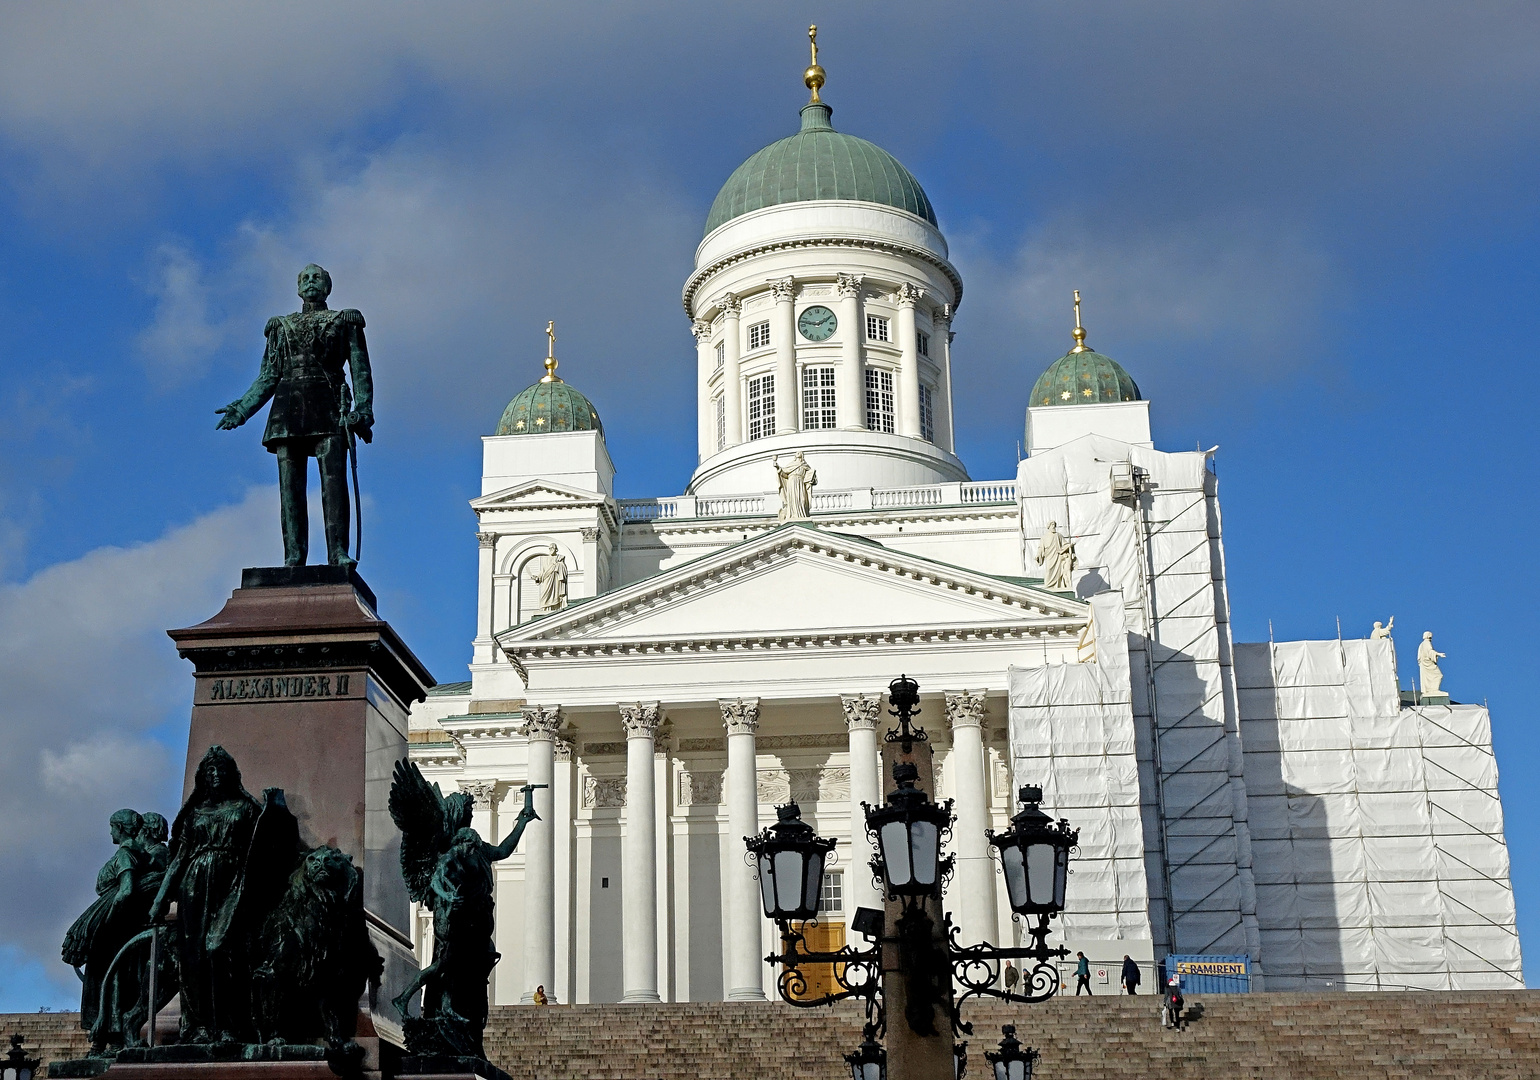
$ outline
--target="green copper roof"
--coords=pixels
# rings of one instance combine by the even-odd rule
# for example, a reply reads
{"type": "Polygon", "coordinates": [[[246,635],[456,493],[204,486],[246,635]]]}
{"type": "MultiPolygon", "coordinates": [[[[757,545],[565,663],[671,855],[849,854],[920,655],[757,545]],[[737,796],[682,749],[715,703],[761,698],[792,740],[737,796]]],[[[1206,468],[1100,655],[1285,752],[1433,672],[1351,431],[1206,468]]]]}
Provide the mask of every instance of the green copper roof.
{"type": "Polygon", "coordinates": [[[557,377],[549,382],[541,380],[522,391],[509,402],[498,424],[495,435],[515,435],[594,430],[603,433],[602,424],[595,409],[585,396],[557,377]]]}
{"type": "Polygon", "coordinates": [[[931,203],[915,177],[890,154],[866,140],[834,131],[830,123],[831,107],[819,101],[801,109],[801,131],[759,150],[732,173],[712,204],[704,231],[708,234],[735,217],[769,206],[810,200],[848,200],[875,203],[904,210],[937,224],[931,203]]]}
{"type": "Polygon", "coordinates": [[[1053,363],[1037,380],[1032,389],[1029,401],[1031,407],[1135,401],[1141,400],[1139,389],[1133,380],[1119,364],[1105,355],[1087,349],[1079,352],[1072,351],[1053,363]]]}

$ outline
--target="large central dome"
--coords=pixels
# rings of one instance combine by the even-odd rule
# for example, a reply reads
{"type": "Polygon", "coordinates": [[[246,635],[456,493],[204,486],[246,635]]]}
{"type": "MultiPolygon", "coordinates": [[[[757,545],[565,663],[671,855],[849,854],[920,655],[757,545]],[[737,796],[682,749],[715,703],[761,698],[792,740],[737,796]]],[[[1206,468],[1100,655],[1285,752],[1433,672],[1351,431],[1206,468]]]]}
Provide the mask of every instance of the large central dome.
{"type": "Polygon", "coordinates": [[[801,131],[759,150],[732,173],[715,199],[705,224],[706,235],[737,217],[768,206],[813,200],[846,200],[868,202],[901,209],[937,225],[931,202],[914,176],[891,155],[871,142],[833,130],[830,120],[832,109],[820,100],[801,109],[801,131]]]}

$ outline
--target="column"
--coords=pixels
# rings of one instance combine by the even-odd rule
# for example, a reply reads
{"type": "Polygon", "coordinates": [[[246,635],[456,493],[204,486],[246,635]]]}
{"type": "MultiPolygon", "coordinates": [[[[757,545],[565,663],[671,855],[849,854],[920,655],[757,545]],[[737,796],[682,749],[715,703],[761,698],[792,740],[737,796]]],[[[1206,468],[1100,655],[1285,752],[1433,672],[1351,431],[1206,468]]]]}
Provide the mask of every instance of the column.
{"type": "Polygon", "coordinates": [[[932,350],[939,348],[942,381],[937,404],[936,433],[938,445],[955,454],[955,434],[953,420],[952,384],[950,358],[950,346],[953,336],[950,327],[953,306],[945,303],[935,310],[932,316],[933,326],[932,350]]]}
{"type": "Polygon", "coordinates": [[[724,334],[725,352],[723,378],[723,391],[725,400],[726,442],[728,447],[736,446],[743,441],[742,382],[740,372],[742,341],[740,332],[741,302],[735,294],[727,293],[719,303],[724,315],[724,334]]]}
{"type": "Polygon", "coordinates": [[[847,923],[853,919],[856,907],[883,908],[883,897],[875,884],[869,865],[875,853],[866,832],[864,802],[875,806],[882,804],[880,759],[877,747],[876,727],[881,715],[881,698],[877,695],[845,695],[840,699],[848,729],[850,782],[851,850],[847,865],[845,889],[848,898],[846,915],[847,923]]]}
{"type": "Polygon", "coordinates": [[[522,732],[528,741],[527,784],[544,786],[533,791],[533,800],[538,819],[529,823],[522,839],[525,857],[523,976],[524,986],[521,1002],[527,1004],[533,1001],[536,987],[543,987],[551,1001],[555,1003],[555,926],[556,904],[554,854],[554,744],[562,723],[558,706],[526,705],[523,710],[525,721],[522,732]]]}
{"type": "Polygon", "coordinates": [[[945,713],[952,732],[952,753],[949,765],[956,802],[956,825],[953,834],[957,852],[957,886],[954,893],[960,900],[960,941],[966,946],[991,937],[995,928],[993,867],[984,831],[989,826],[982,727],[985,711],[984,691],[945,693],[945,713]]]}
{"type": "Polygon", "coordinates": [[[658,981],[654,782],[654,736],[660,721],[660,704],[652,702],[620,705],[620,710],[627,738],[627,782],[622,853],[623,1003],[659,1002],[658,981]]]}
{"type": "Polygon", "coordinates": [[[771,329],[776,349],[775,390],[776,430],[778,434],[793,433],[799,430],[798,394],[799,390],[796,360],[795,320],[794,307],[795,285],[793,277],[770,281],[771,288],[776,304],[776,317],[771,329]]]}
{"type": "Polygon", "coordinates": [[[715,369],[711,322],[701,319],[692,321],[691,331],[697,342],[698,380],[698,463],[717,452],[714,411],[710,381],[715,369]]]}
{"type": "Polygon", "coordinates": [[[474,663],[491,663],[495,657],[495,646],[490,635],[497,629],[493,625],[493,578],[495,570],[495,552],[496,534],[479,531],[476,535],[479,549],[478,557],[477,610],[476,635],[473,645],[474,663]]]}
{"type": "Polygon", "coordinates": [[[861,291],[863,276],[856,274],[838,274],[837,289],[839,296],[838,331],[841,341],[840,365],[836,378],[836,419],[839,429],[862,429],[866,427],[863,359],[864,327],[862,317],[861,291]]]}
{"type": "Polygon", "coordinates": [[[728,809],[729,855],[725,876],[729,890],[727,900],[729,923],[725,936],[728,955],[728,1000],[764,1000],[761,943],[763,911],[755,869],[737,855],[743,838],[758,833],[758,807],[756,733],[760,714],[759,699],[719,701],[727,734],[727,770],[725,795],[728,809]]]}
{"type": "Polygon", "coordinates": [[[570,731],[557,735],[553,745],[554,771],[552,790],[553,814],[552,821],[556,914],[554,926],[556,971],[554,988],[548,984],[547,989],[553,999],[573,1003],[574,937],[574,822],[576,793],[573,737],[570,731]]]}
{"type": "Polygon", "coordinates": [[[655,902],[658,915],[656,926],[657,952],[659,959],[658,991],[663,1001],[674,1000],[673,991],[672,906],[670,902],[671,867],[670,804],[670,766],[673,743],[672,724],[665,720],[656,734],[654,744],[654,865],[659,869],[656,875],[655,902]]]}
{"type": "Polygon", "coordinates": [[[894,295],[898,306],[898,342],[900,349],[900,365],[898,375],[895,428],[897,434],[917,438],[921,437],[919,356],[916,322],[916,305],[924,294],[924,290],[910,283],[902,283],[894,295]]]}

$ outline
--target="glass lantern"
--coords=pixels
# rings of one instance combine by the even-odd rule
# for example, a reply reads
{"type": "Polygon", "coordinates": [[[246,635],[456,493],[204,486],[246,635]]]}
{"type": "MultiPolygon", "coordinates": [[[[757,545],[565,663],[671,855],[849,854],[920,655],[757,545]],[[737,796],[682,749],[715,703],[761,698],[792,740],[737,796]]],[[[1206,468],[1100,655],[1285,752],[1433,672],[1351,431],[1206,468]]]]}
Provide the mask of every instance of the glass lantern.
{"type": "Polygon", "coordinates": [[[863,1042],[856,1052],[843,1056],[849,1066],[852,1080],[886,1080],[886,1054],[884,1049],[875,1039],[875,1033],[869,1025],[865,1030],[863,1042]]]}
{"type": "Polygon", "coordinates": [[[930,895],[938,891],[943,868],[940,857],[941,837],[951,824],[950,801],[942,805],[934,804],[924,792],[915,787],[919,772],[913,763],[899,762],[893,770],[897,788],[889,794],[885,805],[879,808],[866,807],[867,827],[875,834],[887,888],[891,895],[930,895]]]}
{"type": "Polygon", "coordinates": [[[1040,786],[1023,786],[1018,794],[1024,807],[1012,819],[1011,826],[1001,834],[987,833],[991,843],[998,851],[1001,859],[1010,906],[1019,915],[1053,915],[1064,909],[1069,852],[1078,842],[1078,829],[1071,829],[1065,819],[1056,822],[1037,807],[1043,796],[1040,786]]]}
{"type": "Polygon", "coordinates": [[[1015,1037],[1015,1026],[1006,1024],[1002,1029],[1002,1038],[998,1051],[986,1051],[984,1055],[991,1066],[994,1080],[1031,1080],[1034,1065],[1040,1056],[1032,1047],[1024,1047],[1015,1037]]]}
{"type": "Polygon", "coordinates": [[[815,918],[818,910],[826,860],[838,841],[817,836],[813,828],[800,820],[800,808],[794,801],[777,808],[778,821],[755,837],[744,837],[748,848],[756,859],[765,915],[775,921],[805,921],[815,918]]]}

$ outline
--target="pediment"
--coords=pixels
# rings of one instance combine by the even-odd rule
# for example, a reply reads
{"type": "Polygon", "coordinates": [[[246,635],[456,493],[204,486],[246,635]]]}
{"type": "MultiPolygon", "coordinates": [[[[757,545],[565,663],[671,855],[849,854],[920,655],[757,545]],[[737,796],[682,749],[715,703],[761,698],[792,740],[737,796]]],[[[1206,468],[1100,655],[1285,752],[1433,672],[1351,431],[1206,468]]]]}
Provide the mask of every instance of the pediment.
{"type": "Polygon", "coordinates": [[[812,527],[788,526],[558,613],[505,631],[497,637],[506,650],[522,644],[573,642],[668,641],[686,639],[746,639],[790,636],[858,636],[932,628],[1016,628],[1036,624],[1051,626],[1086,621],[1086,605],[1037,588],[971,572],[812,527]]]}
{"type": "Polygon", "coordinates": [[[543,480],[533,480],[482,496],[470,502],[472,509],[478,513],[502,509],[546,508],[555,506],[602,505],[608,501],[604,495],[565,486],[555,482],[543,480]]]}

